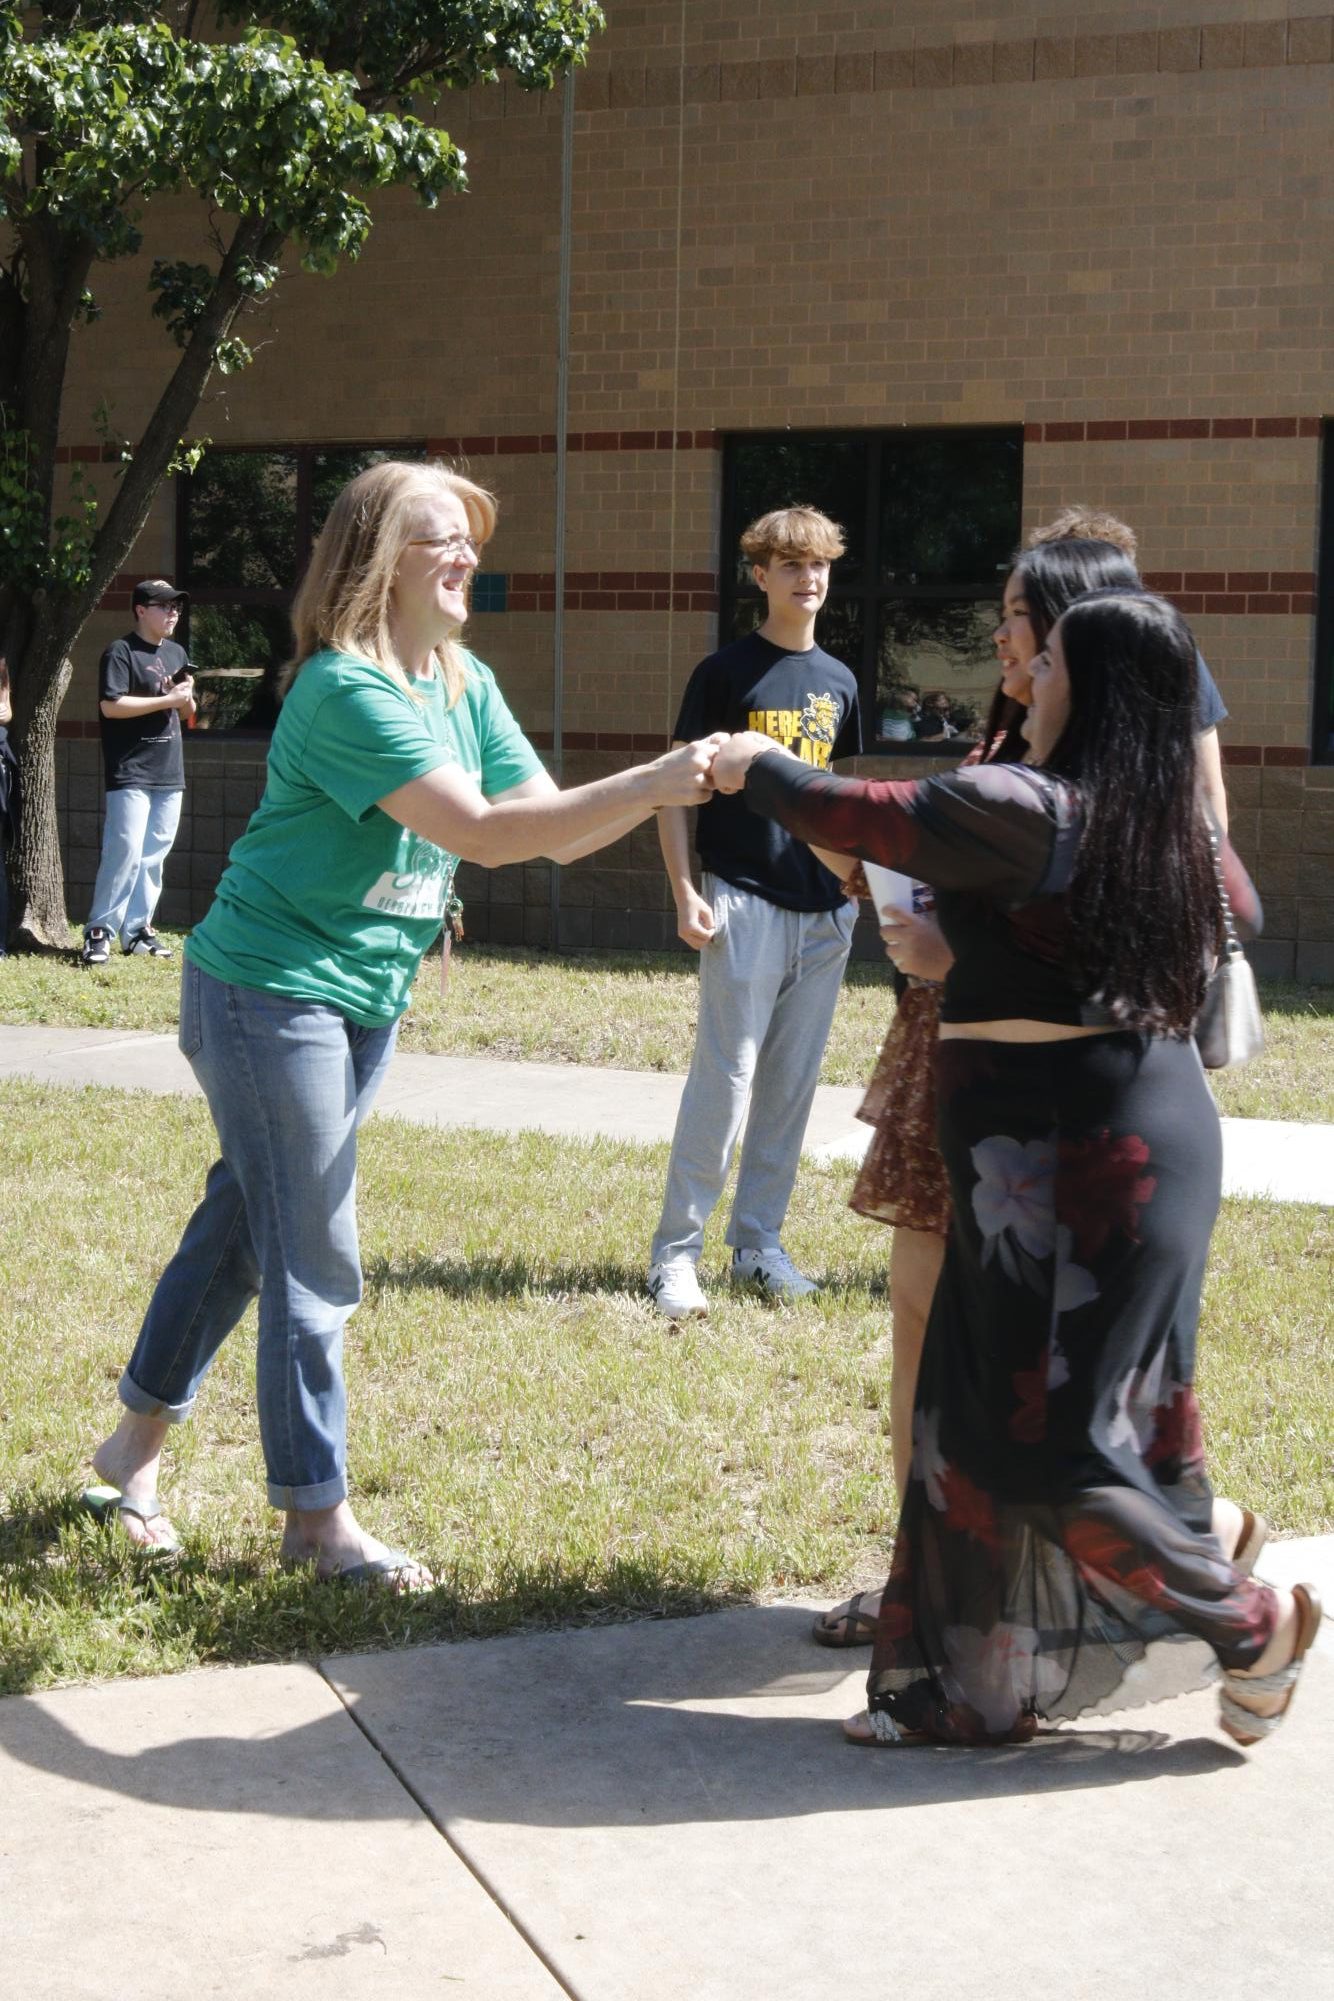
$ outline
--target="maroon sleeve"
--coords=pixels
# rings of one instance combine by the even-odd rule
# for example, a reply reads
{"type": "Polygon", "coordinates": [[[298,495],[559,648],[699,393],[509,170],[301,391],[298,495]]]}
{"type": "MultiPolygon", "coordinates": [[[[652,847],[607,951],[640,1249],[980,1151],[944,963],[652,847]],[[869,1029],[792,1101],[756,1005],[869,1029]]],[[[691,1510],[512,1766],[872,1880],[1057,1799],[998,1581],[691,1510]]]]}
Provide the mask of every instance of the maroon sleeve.
{"type": "Polygon", "coordinates": [[[1006,900],[1021,900],[1036,893],[1048,875],[1066,796],[1062,788],[1018,766],[986,765],[904,782],[841,778],[780,754],[766,753],[755,759],[748,772],[744,796],[750,809],[775,819],[801,840],[906,873],[941,889],[982,889],[1006,900]]]}
{"type": "Polygon", "coordinates": [[[1263,909],[1255,886],[1228,838],[1224,836],[1220,843],[1220,861],[1225,885],[1231,905],[1238,936],[1244,941],[1257,938],[1263,929],[1263,909]]]}

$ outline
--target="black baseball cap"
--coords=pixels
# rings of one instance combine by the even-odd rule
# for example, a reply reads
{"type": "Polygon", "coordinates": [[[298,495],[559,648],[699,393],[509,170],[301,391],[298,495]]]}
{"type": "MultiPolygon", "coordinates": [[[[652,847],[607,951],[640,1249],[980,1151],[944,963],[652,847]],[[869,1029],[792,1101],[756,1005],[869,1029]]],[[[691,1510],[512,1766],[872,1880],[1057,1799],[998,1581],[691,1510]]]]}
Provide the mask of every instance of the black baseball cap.
{"type": "Polygon", "coordinates": [[[132,593],[132,609],[144,605],[166,605],[186,602],[188,593],[177,589],[169,582],[159,577],[142,581],[135,586],[132,593]]]}

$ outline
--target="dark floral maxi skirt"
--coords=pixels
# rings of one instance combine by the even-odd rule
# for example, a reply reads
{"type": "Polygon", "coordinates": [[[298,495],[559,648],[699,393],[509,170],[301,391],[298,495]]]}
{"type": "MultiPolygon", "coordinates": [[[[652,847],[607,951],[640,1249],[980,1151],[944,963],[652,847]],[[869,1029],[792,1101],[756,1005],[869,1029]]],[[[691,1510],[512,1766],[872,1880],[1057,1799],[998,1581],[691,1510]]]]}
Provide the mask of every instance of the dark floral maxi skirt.
{"type": "Polygon", "coordinates": [[[889,1711],[902,1728],[949,1742],[995,1742],[1044,1720],[1121,1706],[1198,1683],[1210,1654],[1226,1668],[1253,1664],[1275,1628],[1275,1594],[1232,1569],[1211,1532],[1211,1504],[1193,1384],[1201,1281],[1222,1183],[1219,1121],[1193,1043],[1112,1033],[1036,1046],[946,1039],[936,1051],[939,1135],[952,1186],[953,1222],[923,1352],[915,1410],[913,1463],[871,1665],[869,1705],[889,1711]]]}

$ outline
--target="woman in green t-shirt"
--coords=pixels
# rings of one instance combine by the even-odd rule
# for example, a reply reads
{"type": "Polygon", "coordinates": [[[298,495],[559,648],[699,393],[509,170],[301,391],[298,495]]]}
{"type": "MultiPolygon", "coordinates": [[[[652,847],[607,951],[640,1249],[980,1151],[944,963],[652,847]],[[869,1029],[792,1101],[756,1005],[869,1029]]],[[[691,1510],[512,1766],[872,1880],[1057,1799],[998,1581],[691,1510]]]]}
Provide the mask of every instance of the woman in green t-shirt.
{"type": "Polygon", "coordinates": [[[169,1427],[187,1418],[215,1353],[253,1298],[259,1297],[257,1395],[270,1503],[287,1511],[282,1555],[326,1575],[414,1590],[432,1582],[424,1565],[362,1532],[347,1501],[342,1330],[362,1291],[355,1211],[356,1134],[384,1074],[414,974],[448,910],[459,857],[491,867],[541,856],[566,862],[613,841],[662,806],[692,804],[708,791],[711,740],[571,791],[559,792],[511,716],[489,670],[458,647],[471,575],[496,520],[492,497],[442,466],[387,462],[360,473],[335,501],[293,608],[296,649],[271,747],[265,793],[184,956],[180,1041],[215,1117],[221,1147],[200,1203],[156,1289],[120,1388],[123,1418],[92,1461],[103,1483],[85,1498],[138,1544],[167,1551],[177,1543],[157,1496],[159,1458],[169,1427]]]}

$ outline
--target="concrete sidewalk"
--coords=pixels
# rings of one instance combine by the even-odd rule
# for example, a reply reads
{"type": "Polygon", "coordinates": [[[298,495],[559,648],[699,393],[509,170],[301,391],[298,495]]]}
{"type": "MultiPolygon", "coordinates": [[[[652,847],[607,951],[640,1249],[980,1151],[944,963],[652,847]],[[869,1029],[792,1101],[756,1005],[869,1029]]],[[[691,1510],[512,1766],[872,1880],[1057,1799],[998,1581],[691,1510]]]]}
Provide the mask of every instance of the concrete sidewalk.
{"type": "MultiPolygon", "coordinates": [[[[671,1140],[683,1079],[677,1075],[592,1067],[522,1063],[405,1052],[396,1055],[377,1102],[377,1111],[435,1127],[483,1127],[500,1130],[534,1129],[565,1137],[621,1139],[646,1143],[671,1140]]],[[[135,1032],[0,1026],[0,1076],[24,1076],[69,1085],[105,1085],[156,1092],[197,1094],[197,1085],[172,1036],[135,1032]]],[[[1334,1206],[1334,1126],[1224,1119],[1224,1193],[1334,1206]]],[[[861,1089],[821,1086],[817,1092],[804,1145],[817,1160],[860,1159],[871,1134],[856,1118],[861,1089]]]]}
{"type": "MultiPolygon", "coordinates": [[[[1327,1881],[1334,1836],[1334,1660],[1312,1654],[1291,1719],[1269,1745],[1244,1755],[1218,1732],[1211,1691],[1051,1732],[1022,1750],[863,1752],[842,1743],[835,1720],[861,1706],[866,1654],[833,1655],[810,1644],[811,1605],[778,1603],[716,1614],[66,1690],[0,1702],[0,1952],[14,2001],[433,2001],[450,1992],[532,2001],[802,2001],[873,1977],[921,2001],[1003,2001],[1028,1993],[1120,2001],[1153,1969],[1177,2001],[1252,2001],[1264,1993],[1334,1993],[1334,1912],[1327,1881]]],[[[1301,1569],[1322,1552],[1283,1545],[1301,1569]]]]}

